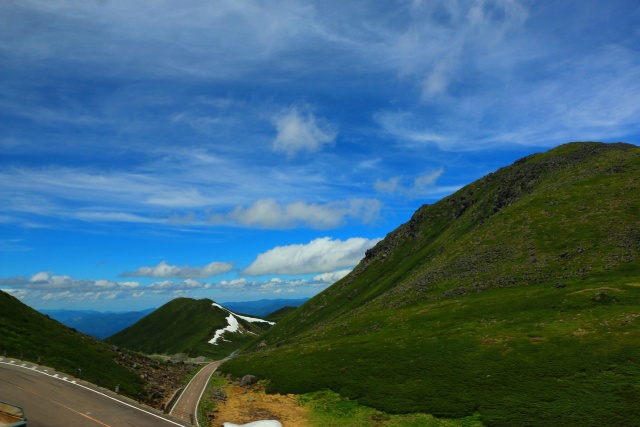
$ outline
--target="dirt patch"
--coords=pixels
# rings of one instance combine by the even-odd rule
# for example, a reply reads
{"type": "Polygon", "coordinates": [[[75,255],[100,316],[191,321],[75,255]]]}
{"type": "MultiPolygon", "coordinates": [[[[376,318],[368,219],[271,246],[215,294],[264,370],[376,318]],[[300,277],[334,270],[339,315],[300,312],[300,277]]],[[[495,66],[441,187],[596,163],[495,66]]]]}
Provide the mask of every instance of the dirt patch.
{"type": "Polygon", "coordinates": [[[297,397],[293,395],[265,394],[264,385],[257,384],[247,387],[229,385],[222,388],[227,397],[226,402],[217,404],[210,426],[222,426],[223,422],[230,422],[238,424],[242,424],[260,420],[278,420],[286,427],[310,427],[307,411],[298,404],[297,397]]]}

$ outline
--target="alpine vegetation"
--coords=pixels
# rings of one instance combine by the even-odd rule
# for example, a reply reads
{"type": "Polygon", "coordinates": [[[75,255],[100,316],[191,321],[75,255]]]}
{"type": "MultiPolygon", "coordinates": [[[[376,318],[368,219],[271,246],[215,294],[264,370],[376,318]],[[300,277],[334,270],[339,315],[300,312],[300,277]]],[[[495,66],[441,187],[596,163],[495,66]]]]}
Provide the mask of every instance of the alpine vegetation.
{"type": "Polygon", "coordinates": [[[478,414],[483,423],[493,426],[533,425],[598,426],[635,425],[640,417],[640,314],[640,148],[628,144],[572,143],[522,159],[483,178],[432,205],[424,205],[407,221],[369,251],[359,265],[347,276],[304,304],[244,349],[240,356],[226,363],[221,369],[237,375],[249,373],[270,380],[269,390],[284,393],[304,393],[329,389],[362,404],[391,413],[428,413],[439,417],[460,418],[478,414]]]}

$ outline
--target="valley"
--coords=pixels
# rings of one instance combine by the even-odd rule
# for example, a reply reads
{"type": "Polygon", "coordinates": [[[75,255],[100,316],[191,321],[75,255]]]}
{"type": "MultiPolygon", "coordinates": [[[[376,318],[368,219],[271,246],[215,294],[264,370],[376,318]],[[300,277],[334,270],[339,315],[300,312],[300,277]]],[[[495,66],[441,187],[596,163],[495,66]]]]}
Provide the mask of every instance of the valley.
{"type": "Polygon", "coordinates": [[[32,310],[4,292],[0,292],[0,348],[14,357],[41,361],[61,372],[77,375],[112,390],[117,384],[123,394],[160,409],[177,389],[182,388],[199,368],[186,360],[221,360],[233,354],[212,377],[200,408],[202,420],[238,417],[244,422],[269,415],[296,425],[404,426],[423,425],[511,426],[516,425],[609,426],[634,425],[640,418],[640,359],[640,148],[627,144],[573,143],[524,158],[488,175],[432,205],[423,205],[412,217],[369,250],[352,272],[297,308],[285,307],[263,317],[238,313],[209,299],[176,298],[101,342],[32,310]],[[237,381],[249,374],[257,377],[257,384],[237,385],[237,381]]]}

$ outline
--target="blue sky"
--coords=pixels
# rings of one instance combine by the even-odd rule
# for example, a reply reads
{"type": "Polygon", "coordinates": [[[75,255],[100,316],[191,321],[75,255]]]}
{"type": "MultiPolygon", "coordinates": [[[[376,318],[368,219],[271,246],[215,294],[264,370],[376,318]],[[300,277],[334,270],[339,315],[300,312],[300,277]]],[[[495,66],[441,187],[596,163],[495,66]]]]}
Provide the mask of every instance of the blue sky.
{"type": "Polygon", "coordinates": [[[156,307],[179,295],[221,301],[311,297],[352,269],[372,245],[409,218],[420,205],[436,201],[475,180],[526,155],[576,140],[637,142],[640,129],[640,6],[637,1],[540,2],[511,0],[443,1],[332,1],[4,0],[0,7],[0,287],[35,308],[129,310],[156,307]]]}

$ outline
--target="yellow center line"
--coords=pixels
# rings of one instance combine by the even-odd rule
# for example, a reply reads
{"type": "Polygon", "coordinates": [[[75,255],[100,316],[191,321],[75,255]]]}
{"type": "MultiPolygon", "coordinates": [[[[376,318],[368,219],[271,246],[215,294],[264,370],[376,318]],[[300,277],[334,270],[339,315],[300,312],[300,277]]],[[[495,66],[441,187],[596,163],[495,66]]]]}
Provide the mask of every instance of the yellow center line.
{"type": "Polygon", "coordinates": [[[75,413],[84,417],[96,423],[106,427],[111,427],[111,426],[91,417],[88,415],[78,411],[63,404],[50,399],[29,389],[16,385],[16,387],[24,391],[40,397],[60,406],[75,413]]]}

